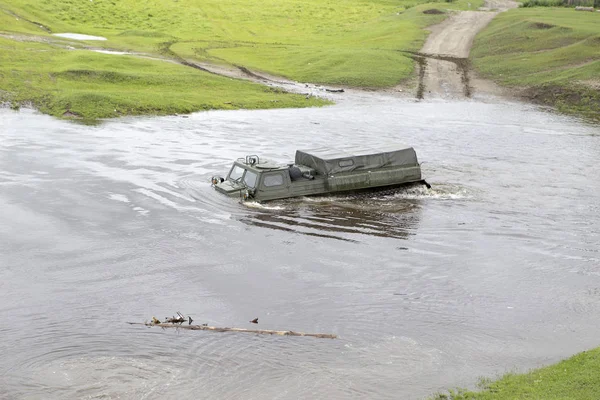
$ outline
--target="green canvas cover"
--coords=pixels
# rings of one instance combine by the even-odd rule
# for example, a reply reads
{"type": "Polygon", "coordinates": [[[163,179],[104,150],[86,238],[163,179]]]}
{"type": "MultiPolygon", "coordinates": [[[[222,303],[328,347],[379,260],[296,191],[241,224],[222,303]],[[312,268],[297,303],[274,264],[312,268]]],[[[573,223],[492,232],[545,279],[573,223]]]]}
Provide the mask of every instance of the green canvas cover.
{"type": "Polygon", "coordinates": [[[375,170],[387,167],[416,166],[418,162],[415,150],[411,147],[399,145],[392,146],[368,147],[335,149],[329,148],[318,148],[310,150],[297,150],[295,157],[295,163],[313,168],[322,174],[329,175],[344,172],[349,172],[363,170],[375,170]]]}

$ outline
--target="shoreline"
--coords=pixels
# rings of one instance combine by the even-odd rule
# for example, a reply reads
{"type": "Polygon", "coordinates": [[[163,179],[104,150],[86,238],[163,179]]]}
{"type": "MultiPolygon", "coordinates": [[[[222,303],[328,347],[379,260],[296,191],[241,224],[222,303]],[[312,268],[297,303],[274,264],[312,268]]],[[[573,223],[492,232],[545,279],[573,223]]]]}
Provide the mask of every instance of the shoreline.
{"type": "Polygon", "coordinates": [[[499,400],[508,399],[531,398],[550,400],[577,399],[595,399],[600,390],[600,377],[596,372],[600,366],[600,347],[578,353],[567,358],[552,364],[520,373],[507,373],[497,379],[481,378],[478,384],[478,391],[473,391],[460,388],[450,389],[445,393],[435,393],[429,400],[499,400]]]}

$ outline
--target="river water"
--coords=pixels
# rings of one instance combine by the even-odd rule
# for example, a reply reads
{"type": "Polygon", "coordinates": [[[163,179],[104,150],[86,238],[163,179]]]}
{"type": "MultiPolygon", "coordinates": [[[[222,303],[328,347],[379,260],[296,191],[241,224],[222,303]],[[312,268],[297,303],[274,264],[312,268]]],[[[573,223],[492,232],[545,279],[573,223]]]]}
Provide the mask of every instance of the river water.
{"type": "Polygon", "coordinates": [[[0,339],[0,398],[49,399],[110,398],[140,399],[203,398],[233,399],[296,398],[366,398],[421,399],[443,388],[474,386],[479,377],[544,365],[600,344],[600,182],[597,165],[600,154],[600,127],[521,104],[489,102],[410,102],[392,98],[369,96],[322,109],[202,112],[187,117],[125,118],[91,126],[61,121],[30,111],[0,110],[0,339]],[[211,175],[225,173],[233,159],[250,153],[280,161],[293,160],[295,148],[401,142],[415,146],[432,190],[415,187],[369,196],[322,197],[244,205],[215,193],[208,183],[211,175]],[[144,328],[125,324],[173,315],[177,311],[192,315],[197,324],[336,333],[338,340],[144,328]],[[258,326],[247,321],[259,317],[258,326]]]}

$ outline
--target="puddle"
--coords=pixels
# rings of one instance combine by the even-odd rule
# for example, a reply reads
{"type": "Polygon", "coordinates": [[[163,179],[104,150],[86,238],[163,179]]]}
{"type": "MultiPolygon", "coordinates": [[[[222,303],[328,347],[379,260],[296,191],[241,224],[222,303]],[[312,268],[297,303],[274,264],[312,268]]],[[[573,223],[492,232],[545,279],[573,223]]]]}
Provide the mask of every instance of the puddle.
{"type": "Polygon", "coordinates": [[[130,53],[122,51],[104,50],[91,50],[98,53],[106,54],[119,55],[130,55],[133,53],[130,53]]]}
{"type": "Polygon", "coordinates": [[[83,34],[73,33],[56,33],[52,35],[54,36],[61,37],[70,39],[79,40],[92,40],[103,41],[107,40],[106,38],[98,36],[87,35],[83,34]]]}

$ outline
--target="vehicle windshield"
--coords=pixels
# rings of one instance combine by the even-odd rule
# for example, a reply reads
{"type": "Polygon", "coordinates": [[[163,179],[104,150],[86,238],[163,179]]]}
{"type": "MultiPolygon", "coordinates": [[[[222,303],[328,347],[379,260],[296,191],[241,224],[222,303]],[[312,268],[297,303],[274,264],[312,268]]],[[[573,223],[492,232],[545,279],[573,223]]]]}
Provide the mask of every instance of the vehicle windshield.
{"type": "Polygon", "coordinates": [[[245,169],[237,165],[235,165],[232,169],[229,175],[229,180],[236,182],[243,176],[245,169]]]}

